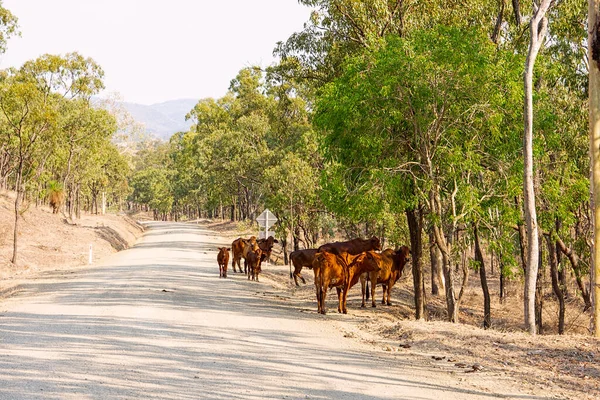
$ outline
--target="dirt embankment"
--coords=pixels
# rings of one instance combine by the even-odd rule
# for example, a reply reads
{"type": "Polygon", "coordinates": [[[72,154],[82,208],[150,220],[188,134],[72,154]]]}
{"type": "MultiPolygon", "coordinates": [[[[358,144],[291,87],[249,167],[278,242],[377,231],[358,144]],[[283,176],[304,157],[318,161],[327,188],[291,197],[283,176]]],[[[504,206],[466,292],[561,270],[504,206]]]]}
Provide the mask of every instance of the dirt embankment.
{"type": "Polygon", "coordinates": [[[12,264],[14,221],[14,193],[3,191],[0,195],[0,297],[9,295],[26,279],[56,271],[65,271],[88,264],[91,245],[93,263],[108,255],[127,248],[134,244],[143,231],[143,227],[132,219],[123,214],[91,215],[82,215],[81,219],[71,221],[62,214],[53,214],[49,207],[43,205],[38,207],[34,204],[25,205],[25,210],[22,214],[18,235],[18,260],[17,265],[12,264]]]}

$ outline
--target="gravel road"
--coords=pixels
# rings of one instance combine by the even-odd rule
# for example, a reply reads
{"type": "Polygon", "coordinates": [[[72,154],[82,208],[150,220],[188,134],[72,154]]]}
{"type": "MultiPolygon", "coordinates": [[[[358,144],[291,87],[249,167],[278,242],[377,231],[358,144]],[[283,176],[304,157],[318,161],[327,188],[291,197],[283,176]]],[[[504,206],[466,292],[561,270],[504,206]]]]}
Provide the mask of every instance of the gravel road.
{"type": "MultiPolygon", "coordinates": [[[[434,399],[438,400],[507,398],[540,399],[544,397],[522,394],[510,395],[508,386],[500,381],[472,381],[434,369],[413,357],[396,352],[390,353],[343,333],[339,324],[349,317],[333,313],[323,316],[310,312],[300,312],[293,302],[273,301],[257,293],[276,290],[263,278],[259,284],[229,270],[229,279],[219,279],[215,248],[229,242],[215,233],[193,225],[169,223],[149,223],[149,229],[136,246],[104,260],[101,264],[69,273],[59,272],[33,281],[0,304],[0,399],[363,399],[434,399]]],[[[331,302],[328,309],[335,312],[335,304],[331,302]]]]}

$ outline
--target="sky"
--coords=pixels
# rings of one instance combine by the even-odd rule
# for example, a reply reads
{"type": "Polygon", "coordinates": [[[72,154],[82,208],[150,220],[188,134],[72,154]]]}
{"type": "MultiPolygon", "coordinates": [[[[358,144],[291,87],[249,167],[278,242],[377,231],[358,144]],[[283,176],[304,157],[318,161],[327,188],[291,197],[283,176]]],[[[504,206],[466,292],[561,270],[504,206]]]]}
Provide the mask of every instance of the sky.
{"type": "Polygon", "coordinates": [[[24,62],[46,54],[63,54],[76,51],[100,64],[105,73],[103,97],[118,91],[124,101],[145,104],[151,104],[178,99],[199,99],[207,97],[221,98],[240,69],[253,65],[267,66],[275,62],[272,52],[277,42],[286,40],[292,33],[302,30],[304,22],[309,19],[310,9],[298,4],[296,0],[43,0],[1,0],[2,4],[18,18],[21,37],[9,40],[7,53],[0,55],[0,69],[21,66],[24,62]]]}

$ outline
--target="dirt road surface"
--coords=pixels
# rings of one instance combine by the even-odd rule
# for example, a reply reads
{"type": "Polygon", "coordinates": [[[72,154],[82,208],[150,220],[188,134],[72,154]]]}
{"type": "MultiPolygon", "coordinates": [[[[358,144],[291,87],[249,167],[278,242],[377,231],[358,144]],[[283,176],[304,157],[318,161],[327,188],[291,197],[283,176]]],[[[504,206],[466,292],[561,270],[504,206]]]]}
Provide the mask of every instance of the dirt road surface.
{"type": "MultiPolygon", "coordinates": [[[[379,346],[350,335],[352,316],[333,313],[324,316],[297,307],[293,301],[273,301],[259,294],[269,291],[277,298],[277,290],[264,278],[257,284],[229,270],[229,279],[219,279],[215,248],[228,242],[215,233],[193,225],[151,222],[150,228],[136,246],[104,260],[102,264],[69,274],[48,275],[24,287],[0,306],[0,399],[396,399],[488,399],[495,398],[540,399],[551,398],[521,392],[508,377],[492,376],[483,372],[458,374],[433,367],[422,359],[397,351],[386,351],[379,346]]],[[[330,296],[330,311],[335,311],[334,296],[330,296]]]]}

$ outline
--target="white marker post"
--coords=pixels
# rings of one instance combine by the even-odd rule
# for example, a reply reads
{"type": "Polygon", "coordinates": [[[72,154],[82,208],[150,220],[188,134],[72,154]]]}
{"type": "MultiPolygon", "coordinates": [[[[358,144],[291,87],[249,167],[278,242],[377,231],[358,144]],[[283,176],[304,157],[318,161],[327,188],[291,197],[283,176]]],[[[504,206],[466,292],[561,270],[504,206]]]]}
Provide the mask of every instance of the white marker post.
{"type": "Polygon", "coordinates": [[[93,262],[93,256],[92,245],[90,242],[89,249],[89,264],[90,266],[93,262]]]}

